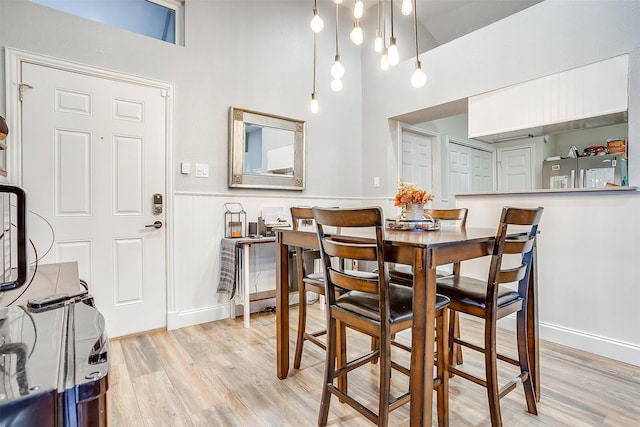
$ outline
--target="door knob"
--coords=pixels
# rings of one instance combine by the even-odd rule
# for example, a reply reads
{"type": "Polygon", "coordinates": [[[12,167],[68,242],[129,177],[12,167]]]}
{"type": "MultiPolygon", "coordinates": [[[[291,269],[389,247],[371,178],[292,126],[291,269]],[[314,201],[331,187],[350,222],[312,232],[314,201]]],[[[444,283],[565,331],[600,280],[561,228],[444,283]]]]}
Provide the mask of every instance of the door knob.
{"type": "Polygon", "coordinates": [[[152,224],[147,225],[144,227],[149,228],[154,228],[158,229],[162,227],[162,225],[163,225],[161,221],[156,221],[152,224]]]}

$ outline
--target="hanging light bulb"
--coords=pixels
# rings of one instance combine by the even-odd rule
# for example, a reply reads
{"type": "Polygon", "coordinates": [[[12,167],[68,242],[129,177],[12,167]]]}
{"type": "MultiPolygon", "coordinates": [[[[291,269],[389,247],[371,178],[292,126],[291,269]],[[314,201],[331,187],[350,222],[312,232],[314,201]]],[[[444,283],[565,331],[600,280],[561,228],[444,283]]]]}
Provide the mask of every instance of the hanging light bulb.
{"type": "Polygon", "coordinates": [[[412,0],[403,0],[401,7],[401,13],[406,16],[407,16],[411,13],[413,9],[412,4],[412,0]]]}
{"type": "Polygon", "coordinates": [[[334,79],[339,79],[343,77],[345,73],[345,70],[343,65],[341,64],[340,59],[340,55],[336,55],[335,57],[335,61],[332,67],[331,68],[331,74],[334,79]]]}
{"type": "Polygon", "coordinates": [[[318,101],[316,97],[316,93],[314,92],[312,95],[311,99],[310,108],[311,113],[317,113],[319,109],[319,106],[318,101]]]}
{"type": "Polygon", "coordinates": [[[425,85],[427,78],[426,74],[422,71],[420,61],[416,61],[416,67],[414,72],[411,78],[411,83],[413,87],[418,88],[419,88],[425,85]]]}
{"type": "Polygon", "coordinates": [[[310,26],[313,32],[317,33],[323,30],[324,24],[323,20],[320,17],[318,11],[317,4],[317,0],[315,0],[313,12],[314,15],[310,23],[310,26]]]}
{"type": "Polygon", "coordinates": [[[364,5],[362,0],[357,0],[355,1],[354,10],[354,16],[357,20],[358,19],[362,18],[363,15],[364,5]]]}
{"type": "Polygon", "coordinates": [[[374,43],[374,48],[375,52],[381,52],[383,47],[384,42],[381,34],[379,30],[377,30],[376,33],[376,37],[374,43]]]}
{"type": "Polygon", "coordinates": [[[392,66],[396,66],[399,62],[399,55],[398,50],[396,44],[396,40],[393,36],[390,40],[390,44],[388,48],[388,57],[389,65],[392,66]]]}
{"type": "Polygon", "coordinates": [[[345,72],[344,66],[340,63],[339,44],[338,30],[339,20],[339,7],[336,2],[336,10],[335,14],[336,20],[335,43],[335,61],[330,71],[333,80],[331,83],[331,88],[337,92],[341,90],[343,86],[342,82],[340,79],[344,76],[345,72]]]}
{"type": "Polygon", "coordinates": [[[415,70],[411,78],[411,83],[414,88],[419,88],[425,85],[427,79],[426,75],[421,68],[421,63],[419,59],[418,41],[417,26],[417,12],[415,5],[414,3],[414,29],[415,43],[416,61],[416,65],[415,70]]]}
{"type": "Polygon", "coordinates": [[[354,27],[350,34],[350,38],[353,43],[357,45],[361,45],[363,42],[363,32],[361,27],[359,21],[354,22],[354,27]]]}
{"type": "Polygon", "coordinates": [[[394,35],[394,18],[393,11],[394,9],[393,4],[393,0],[391,0],[390,5],[390,12],[391,32],[388,49],[388,61],[390,66],[396,66],[399,62],[399,57],[398,50],[396,44],[396,39],[394,35]]]}
{"type": "Polygon", "coordinates": [[[380,61],[381,71],[385,71],[389,69],[388,52],[387,48],[383,46],[382,51],[381,59],[380,61]]]}

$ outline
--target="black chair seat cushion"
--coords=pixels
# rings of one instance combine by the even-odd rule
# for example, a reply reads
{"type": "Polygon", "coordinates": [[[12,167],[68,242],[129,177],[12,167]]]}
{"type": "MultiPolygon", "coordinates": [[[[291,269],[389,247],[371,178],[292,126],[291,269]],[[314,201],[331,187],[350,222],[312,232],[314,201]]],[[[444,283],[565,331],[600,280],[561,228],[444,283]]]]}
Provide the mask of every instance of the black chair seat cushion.
{"type": "Polygon", "coordinates": [[[308,275],[303,278],[303,281],[306,283],[318,286],[324,286],[324,274],[321,272],[316,272],[308,275]]]}
{"type": "MultiPolygon", "coordinates": [[[[465,276],[461,276],[458,278],[453,277],[437,278],[437,292],[446,296],[460,304],[479,308],[486,309],[487,283],[488,282],[465,276]]],[[[498,297],[497,306],[499,307],[513,302],[520,299],[518,292],[505,286],[500,286],[498,292],[498,297]]]]}
{"type": "MultiPolygon", "coordinates": [[[[336,299],[336,305],[345,310],[347,310],[374,320],[380,321],[379,308],[379,295],[357,291],[351,291],[342,295],[336,299]]],[[[411,319],[412,315],[412,301],[413,293],[412,289],[405,286],[389,283],[390,312],[390,318],[388,322],[393,323],[411,319]]],[[[436,306],[436,310],[440,310],[448,305],[449,299],[441,295],[437,295],[436,306]]]]}

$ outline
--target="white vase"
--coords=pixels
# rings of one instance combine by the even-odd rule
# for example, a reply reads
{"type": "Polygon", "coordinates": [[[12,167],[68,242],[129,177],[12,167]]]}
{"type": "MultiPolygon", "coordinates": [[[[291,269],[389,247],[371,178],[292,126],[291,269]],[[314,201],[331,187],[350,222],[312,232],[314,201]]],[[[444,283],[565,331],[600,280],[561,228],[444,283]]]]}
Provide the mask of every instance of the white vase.
{"type": "Polygon", "coordinates": [[[405,220],[424,220],[424,209],[422,204],[405,204],[405,220]]]}

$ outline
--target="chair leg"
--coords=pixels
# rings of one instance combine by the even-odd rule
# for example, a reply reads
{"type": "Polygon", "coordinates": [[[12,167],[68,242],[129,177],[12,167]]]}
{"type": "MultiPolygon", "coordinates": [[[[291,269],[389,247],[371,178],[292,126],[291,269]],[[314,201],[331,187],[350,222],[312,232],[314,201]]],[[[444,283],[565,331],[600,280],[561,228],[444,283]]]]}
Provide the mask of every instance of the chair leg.
{"type": "Polygon", "coordinates": [[[383,333],[378,342],[380,346],[379,371],[380,375],[379,384],[380,384],[379,395],[378,426],[388,426],[390,394],[391,370],[391,352],[390,335],[383,333]]]}
{"type": "MultiPolygon", "coordinates": [[[[463,364],[462,350],[462,346],[458,344],[454,343],[453,338],[460,338],[460,330],[459,313],[455,311],[451,311],[449,319],[449,363],[451,366],[455,366],[463,364]]],[[[451,378],[453,375],[451,373],[451,378]]]]}
{"type": "MultiPolygon", "coordinates": [[[[462,346],[458,344],[454,344],[454,349],[456,364],[461,366],[463,363],[462,346]]],[[[455,327],[455,337],[460,338],[460,328],[459,313],[454,311],[454,319],[453,319],[455,327]]]]}
{"type": "Polygon", "coordinates": [[[305,285],[303,281],[299,285],[299,315],[298,324],[296,345],[294,361],[294,369],[299,369],[301,364],[301,360],[304,342],[305,340],[304,336],[306,328],[306,313],[307,309],[306,296],[306,289],[305,285]]]}
{"type": "Polygon", "coordinates": [[[492,427],[502,427],[501,413],[500,408],[499,386],[498,382],[497,365],[496,332],[496,323],[490,319],[485,319],[485,363],[487,390],[488,400],[492,427]]]}
{"type": "Polygon", "coordinates": [[[524,389],[528,412],[532,414],[537,415],[536,397],[531,376],[528,347],[527,320],[526,307],[517,313],[517,336],[518,356],[521,373],[527,372],[526,377],[523,382],[523,387],[524,389]]]}
{"type": "Polygon", "coordinates": [[[335,370],[336,356],[336,333],[337,323],[335,319],[328,315],[326,350],[325,369],[325,374],[322,392],[320,410],[318,418],[318,426],[326,426],[327,423],[331,397],[331,393],[329,390],[329,385],[333,384],[333,379],[335,370]]]}
{"type": "MultiPolygon", "coordinates": [[[[374,351],[380,348],[380,341],[379,339],[375,337],[371,337],[371,351],[374,351]]],[[[378,358],[374,358],[371,362],[373,364],[377,364],[378,362],[378,358]]]]}
{"type": "Polygon", "coordinates": [[[437,376],[440,381],[440,384],[437,389],[437,413],[439,426],[449,426],[449,399],[448,381],[449,377],[448,370],[448,349],[449,347],[447,339],[447,319],[448,309],[441,309],[436,318],[437,356],[437,376]]]}
{"type": "MultiPolygon", "coordinates": [[[[337,344],[336,348],[337,350],[336,360],[338,368],[342,368],[347,363],[346,332],[346,325],[342,322],[336,321],[336,338],[337,344]]],[[[337,380],[337,385],[340,390],[346,394],[348,390],[347,383],[348,385],[347,376],[346,374],[341,376],[337,380]]]]}

